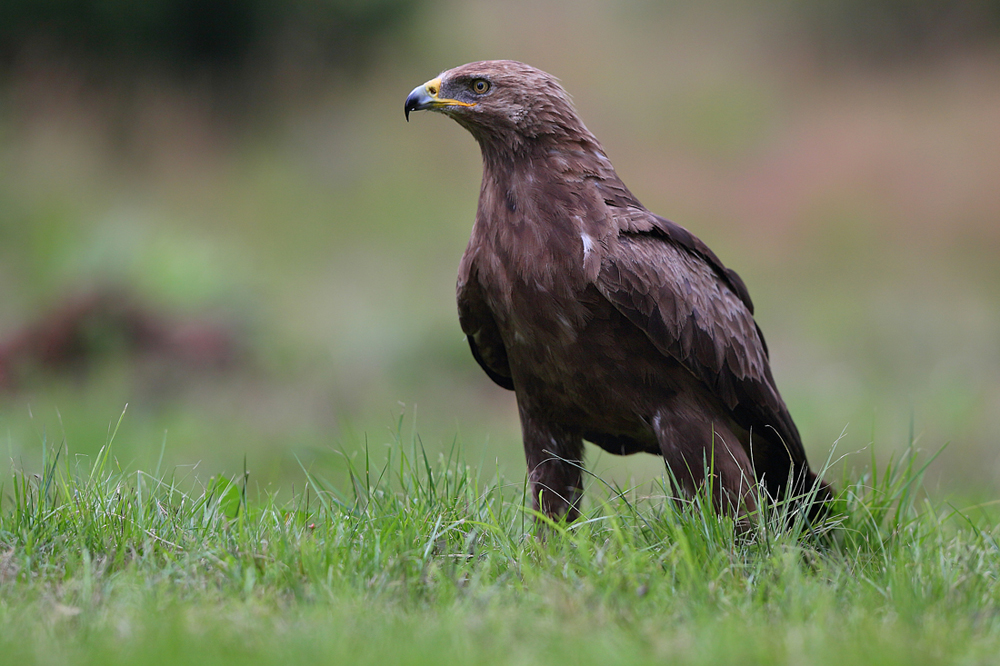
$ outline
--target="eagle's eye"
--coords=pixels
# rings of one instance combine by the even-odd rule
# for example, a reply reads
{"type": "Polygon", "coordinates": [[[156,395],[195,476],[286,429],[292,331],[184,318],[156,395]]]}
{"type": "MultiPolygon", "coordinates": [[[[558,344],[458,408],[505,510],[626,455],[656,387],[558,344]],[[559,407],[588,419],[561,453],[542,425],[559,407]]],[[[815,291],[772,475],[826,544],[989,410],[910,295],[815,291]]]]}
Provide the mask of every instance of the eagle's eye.
{"type": "Polygon", "coordinates": [[[483,79],[477,79],[472,82],[471,87],[474,92],[481,95],[486,93],[490,88],[490,83],[483,79]]]}

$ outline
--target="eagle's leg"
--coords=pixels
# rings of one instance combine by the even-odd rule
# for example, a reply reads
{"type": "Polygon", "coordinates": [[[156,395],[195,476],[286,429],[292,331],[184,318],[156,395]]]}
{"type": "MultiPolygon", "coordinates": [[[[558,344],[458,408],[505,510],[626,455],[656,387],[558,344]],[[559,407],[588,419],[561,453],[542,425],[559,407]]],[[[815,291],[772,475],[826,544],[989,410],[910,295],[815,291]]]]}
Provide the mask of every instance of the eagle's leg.
{"type": "Polygon", "coordinates": [[[723,423],[714,423],[662,411],[651,420],[662,454],[671,473],[686,494],[695,495],[709,482],[715,510],[737,517],[740,521],[756,509],[754,472],[752,465],[742,445],[732,430],[723,423]]]}
{"type": "Polygon", "coordinates": [[[556,520],[564,518],[570,522],[579,516],[579,502],[582,494],[583,442],[580,435],[534,417],[521,408],[520,417],[533,508],[556,520]]]}

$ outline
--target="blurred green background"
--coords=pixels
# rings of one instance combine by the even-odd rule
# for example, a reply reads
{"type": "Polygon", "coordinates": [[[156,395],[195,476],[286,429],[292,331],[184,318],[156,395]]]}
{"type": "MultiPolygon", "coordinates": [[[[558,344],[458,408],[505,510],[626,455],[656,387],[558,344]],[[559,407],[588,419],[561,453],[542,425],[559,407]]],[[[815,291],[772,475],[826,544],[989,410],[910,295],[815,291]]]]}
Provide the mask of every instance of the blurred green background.
{"type": "MultiPolygon", "coordinates": [[[[443,117],[420,113],[404,123],[402,102],[412,87],[463,61],[498,58],[520,59],[559,76],[626,181],[647,207],[693,230],[746,279],[770,345],[775,375],[815,463],[821,464],[835,442],[848,468],[888,456],[906,446],[912,432],[929,453],[950,444],[933,468],[933,488],[972,499],[996,494],[1000,480],[1000,1],[898,1],[631,2],[384,0],[209,1],[1,0],[0,16],[0,446],[13,467],[37,470],[43,448],[66,444],[71,455],[91,454],[104,444],[128,403],[113,449],[124,467],[175,469],[189,479],[248,470],[261,491],[285,491],[303,478],[299,465],[334,477],[366,443],[374,452],[416,433],[432,453],[460,443],[469,462],[521,476],[523,461],[513,395],[493,385],[470,357],[453,306],[455,272],[473,220],[480,176],[478,148],[465,131],[443,117]]],[[[613,458],[589,449],[590,468],[623,484],[660,474],[654,457],[613,458]]]]}

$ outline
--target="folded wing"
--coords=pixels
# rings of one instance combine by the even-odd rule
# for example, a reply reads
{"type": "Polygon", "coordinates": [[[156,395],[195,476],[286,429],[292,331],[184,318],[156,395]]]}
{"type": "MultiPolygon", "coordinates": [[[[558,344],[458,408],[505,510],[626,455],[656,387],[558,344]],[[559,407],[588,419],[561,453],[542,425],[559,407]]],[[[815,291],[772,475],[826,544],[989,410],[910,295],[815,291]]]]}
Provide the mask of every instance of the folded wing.
{"type": "Polygon", "coordinates": [[[643,331],[661,353],[671,356],[702,381],[728,410],[738,425],[751,432],[756,473],[765,477],[769,490],[776,493],[786,484],[791,466],[796,468],[796,478],[808,469],[800,437],[772,378],[766,344],[753,318],[751,302],[744,285],[737,274],[723,266],[707,246],[683,228],[641,209],[631,208],[616,217],[617,236],[606,240],[606,251],[595,284],[603,296],[632,323],[643,331]]]}

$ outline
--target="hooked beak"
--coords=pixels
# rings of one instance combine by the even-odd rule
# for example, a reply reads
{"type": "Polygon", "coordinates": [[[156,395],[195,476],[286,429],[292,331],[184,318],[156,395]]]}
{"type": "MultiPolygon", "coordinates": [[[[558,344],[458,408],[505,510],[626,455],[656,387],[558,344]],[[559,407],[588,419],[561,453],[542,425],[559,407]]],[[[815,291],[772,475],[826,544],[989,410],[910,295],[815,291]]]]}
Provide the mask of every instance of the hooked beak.
{"type": "Polygon", "coordinates": [[[466,107],[473,107],[476,103],[469,103],[447,98],[439,98],[438,94],[441,89],[441,78],[436,78],[422,85],[418,86],[407,96],[404,107],[404,112],[408,122],[409,111],[430,109],[435,110],[440,108],[457,106],[466,107]]]}

